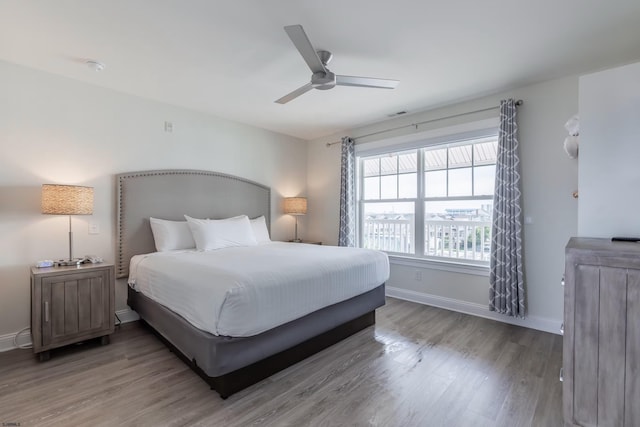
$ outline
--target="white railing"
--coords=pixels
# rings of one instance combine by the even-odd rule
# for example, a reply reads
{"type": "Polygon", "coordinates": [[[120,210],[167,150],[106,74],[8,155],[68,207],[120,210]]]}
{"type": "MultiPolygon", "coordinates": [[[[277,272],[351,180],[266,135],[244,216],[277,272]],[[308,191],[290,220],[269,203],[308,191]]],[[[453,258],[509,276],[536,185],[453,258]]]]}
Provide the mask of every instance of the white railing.
{"type": "Polygon", "coordinates": [[[483,221],[425,221],[425,255],[460,259],[486,261],[490,260],[491,228],[491,223],[483,221]]]}
{"type": "Polygon", "coordinates": [[[363,226],[363,247],[385,251],[403,253],[412,253],[415,246],[413,240],[415,235],[414,231],[413,220],[405,219],[400,220],[388,219],[365,219],[363,226]]]}
{"type": "MultiPolygon", "coordinates": [[[[425,236],[424,255],[430,256],[481,261],[490,261],[491,223],[487,221],[450,221],[425,221],[425,236]]],[[[365,219],[363,226],[363,247],[367,248],[400,253],[414,253],[414,228],[412,219],[365,219]]]]}

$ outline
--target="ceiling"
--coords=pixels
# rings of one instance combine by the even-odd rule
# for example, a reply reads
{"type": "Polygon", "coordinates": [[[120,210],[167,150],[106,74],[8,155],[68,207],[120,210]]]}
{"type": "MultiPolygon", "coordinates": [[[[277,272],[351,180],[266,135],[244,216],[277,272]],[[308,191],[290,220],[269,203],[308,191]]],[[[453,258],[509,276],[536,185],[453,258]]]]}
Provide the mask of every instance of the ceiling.
{"type": "Polygon", "coordinates": [[[502,0],[467,1],[403,0],[235,0],[58,0],[54,1],[4,0],[0,1],[0,59],[142,97],[205,112],[231,120],[309,140],[381,120],[398,111],[413,112],[558,77],[597,70],[640,60],[640,0],[548,0],[526,1],[502,0]],[[328,50],[335,54],[329,68],[338,74],[398,79],[401,85],[395,90],[338,87],[324,91],[314,90],[282,106],[273,101],[310,81],[310,71],[283,29],[284,25],[302,24],[315,48],[328,50]],[[104,62],[107,68],[98,74],[84,66],[86,58],[104,62]]]}

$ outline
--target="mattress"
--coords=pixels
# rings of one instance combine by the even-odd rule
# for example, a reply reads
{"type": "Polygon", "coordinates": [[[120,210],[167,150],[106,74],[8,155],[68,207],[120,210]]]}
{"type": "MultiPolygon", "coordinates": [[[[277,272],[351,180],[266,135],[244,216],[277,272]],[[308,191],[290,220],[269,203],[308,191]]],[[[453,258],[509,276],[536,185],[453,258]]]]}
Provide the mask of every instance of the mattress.
{"type": "Polygon", "coordinates": [[[340,302],[369,291],[384,283],[389,277],[388,257],[385,253],[373,250],[292,243],[273,242],[265,245],[226,248],[213,251],[196,251],[192,250],[161,252],[134,256],[131,260],[129,282],[134,289],[178,314],[197,328],[215,335],[239,337],[253,336],[306,315],[319,309],[340,302]]]}

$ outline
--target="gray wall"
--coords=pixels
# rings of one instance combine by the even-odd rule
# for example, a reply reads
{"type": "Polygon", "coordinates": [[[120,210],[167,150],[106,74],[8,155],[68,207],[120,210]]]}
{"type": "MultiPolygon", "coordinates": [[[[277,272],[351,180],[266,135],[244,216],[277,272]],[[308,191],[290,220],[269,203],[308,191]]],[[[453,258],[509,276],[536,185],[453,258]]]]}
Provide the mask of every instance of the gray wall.
{"type": "Polygon", "coordinates": [[[640,237],[640,118],[640,63],[636,63],[580,77],[580,111],[581,123],[579,157],[580,167],[579,175],[580,189],[578,224],[579,236],[592,237],[632,236],[640,237]]]}

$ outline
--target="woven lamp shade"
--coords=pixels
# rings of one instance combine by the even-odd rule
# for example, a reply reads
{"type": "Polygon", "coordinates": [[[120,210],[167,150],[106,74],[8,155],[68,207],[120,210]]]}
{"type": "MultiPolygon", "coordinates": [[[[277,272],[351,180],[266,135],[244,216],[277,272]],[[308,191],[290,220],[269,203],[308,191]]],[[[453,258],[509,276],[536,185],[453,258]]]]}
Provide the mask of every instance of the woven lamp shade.
{"type": "Polygon", "coordinates": [[[64,215],[89,215],[93,214],[94,191],[93,187],[66,185],[44,184],[42,187],[42,193],[41,206],[43,214],[64,215]]]}
{"type": "Polygon", "coordinates": [[[291,197],[284,199],[284,213],[292,215],[305,215],[307,212],[307,199],[304,197],[291,197]]]}

